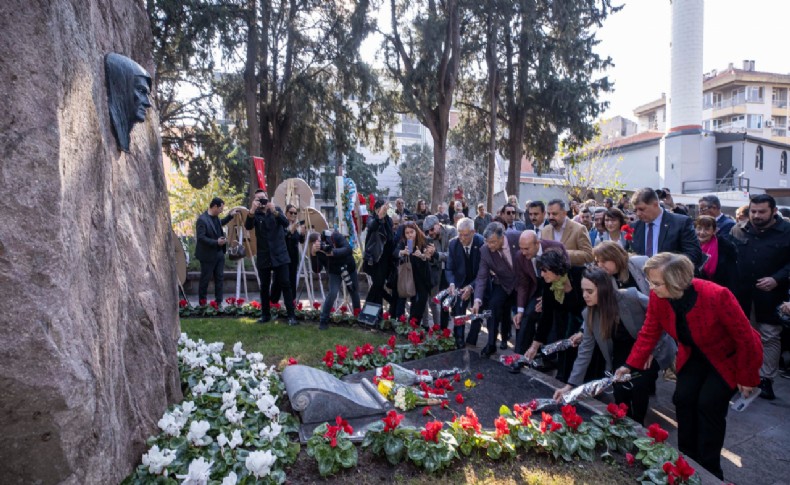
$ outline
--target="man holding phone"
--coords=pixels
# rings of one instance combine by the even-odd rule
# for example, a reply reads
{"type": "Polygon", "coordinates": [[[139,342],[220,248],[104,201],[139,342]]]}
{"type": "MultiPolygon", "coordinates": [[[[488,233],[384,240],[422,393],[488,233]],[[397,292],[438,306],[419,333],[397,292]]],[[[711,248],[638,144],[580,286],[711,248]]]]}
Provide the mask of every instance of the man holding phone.
{"type": "Polygon", "coordinates": [[[215,301],[221,305],[223,301],[223,282],[225,255],[227,247],[227,241],[223,232],[222,227],[230,222],[237,211],[233,210],[220,221],[219,216],[224,210],[224,202],[220,197],[216,197],[211,200],[209,209],[200,215],[196,223],[196,246],[195,257],[200,261],[201,271],[198,293],[199,302],[205,303],[209,283],[213,277],[215,289],[215,301]]]}
{"type": "Polygon", "coordinates": [[[281,289],[287,312],[289,325],[296,325],[294,304],[289,272],[290,258],[285,240],[286,230],[290,224],[280,208],[275,206],[269,199],[265,191],[258,189],[255,194],[245,224],[246,230],[255,230],[257,247],[256,264],[260,279],[261,316],[257,322],[265,323],[271,320],[270,307],[270,288],[273,273],[275,282],[281,289]]]}

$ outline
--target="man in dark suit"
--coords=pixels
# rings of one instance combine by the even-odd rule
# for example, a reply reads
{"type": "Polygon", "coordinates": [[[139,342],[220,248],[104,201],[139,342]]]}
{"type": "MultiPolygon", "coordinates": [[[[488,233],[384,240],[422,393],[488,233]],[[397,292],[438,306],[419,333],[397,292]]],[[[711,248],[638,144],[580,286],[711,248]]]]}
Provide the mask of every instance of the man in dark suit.
{"type": "Polygon", "coordinates": [[[544,251],[553,248],[564,254],[570,264],[570,259],[564,246],[559,242],[548,240],[540,240],[534,230],[527,230],[522,232],[518,242],[519,254],[516,259],[517,287],[516,313],[512,320],[517,330],[514,353],[523,354],[529,347],[534,337],[535,327],[540,315],[536,308],[539,302],[544,282],[537,269],[535,261],[538,256],[542,255],[544,251]]]}
{"type": "Polygon", "coordinates": [[[721,203],[719,198],[714,195],[708,195],[701,198],[698,203],[700,215],[707,215],[713,217],[716,221],[716,236],[719,238],[725,238],[729,239],[731,230],[735,224],[735,220],[729,216],[721,212],[721,203]]]}
{"type": "Polygon", "coordinates": [[[686,255],[698,270],[703,262],[701,248],[693,226],[692,220],[686,216],[669,212],[661,208],[659,204],[658,196],[652,188],[641,188],[633,194],[631,201],[639,221],[631,224],[634,229],[632,248],[638,255],[644,255],[650,257],[660,252],[670,252],[686,255]]]}
{"type": "MultiPolygon", "coordinates": [[[[452,310],[452,317],[464,315],[474,293],[474,283],[478,273],[480,264],[480,248],[485,244],[482,236],[476,233],[473,220],[469,218],[462,218],[457,225],[458,236],[450,240],[445,267],[445,276],[451,291],[459,291],[461,297],[456,299],[456,303],[452,310]]],[[[464,345],[464,334],[465,328],[462,324],[454,327],[453,331],[457,348],[462,349],[464,345]]],[[[470,327],[469,339],[472,344],[476,342],[480,328],[479,320],[475,320],[470,327]]]]}
{"type": "Polygon", "coordinates": [[[540,239],[542,229],[550,224],[546,216],[546,209],[545,204],[541,201],[532,201],[527,206],[527,212],[528,222],[526,225],[526,229],[535,231],[540,239]]]}
{"type": "Polygon", "coordinates": [[[506,230],[522,231],[526,229],[525,223],[518,219],[517,218],[517,206],[510,203],[503,205],[501,210],[500,215],[506,224],[506,230]]]}
{"type": "Polygon", "coordinates": [[[296,325],[294,302],[290,281],[289,268],[290,259],[285,240],[285,230],[289,226],[289,222],[279,207],[275,207],[263,190],[257,190],[254,199],[245,223],[245,229],[250,230],[255,229],[257,249],[256,264],[260,279],[261,316],[257,322],[265,323],[271,320],[270,307],[270,288],[273,272],[275,280],[281,289],[287,312],[289,325],[296,325]]]}
{"type": "Polygon", "coordinates": [[[196,245],[195,256],[200,262],[201,272],[198,293],[199,302],[205,302],[209,283],[213,277],[216,302],[221,306],[223,301],[223,286],[225,255],[227,247],[227,241],[221,226],[227,225],[235,216],[236,210],[232,211],[220,221],[219,216],[224,210],[224,201],[220,198],[216,197],[211,200],[209,209],[199,216],[196,223],[196,245]]]}
{"type": "Polygon", "coordinates": [[[485,358],[496,353],[496,335],[501,323],[506,323],[501,330],[502,343],[506,346],[509,332],[509,317],[512,306],[515,305],[517,280],[515,264],[518,253],[518,240],[520,233],[513,231],[506,231],[503,225],[497,222],[493,222],[486,229],[483,235],[485,243],[480,250],[480,265],[475,282],[474,305],[472,311],[476,315],[481,308],[486,288],[491,277],[491,294],[488,305],[492,312],[492,317],[487,321],[488,337],[487,344],[480,354],[485,358]]]}

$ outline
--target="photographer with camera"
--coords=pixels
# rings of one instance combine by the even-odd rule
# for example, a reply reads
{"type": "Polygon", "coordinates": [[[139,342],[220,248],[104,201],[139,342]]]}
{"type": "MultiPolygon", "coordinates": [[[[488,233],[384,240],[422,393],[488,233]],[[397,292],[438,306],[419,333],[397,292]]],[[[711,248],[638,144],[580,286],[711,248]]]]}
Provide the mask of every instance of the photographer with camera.
{"type": "Polygon", "coordinates": [[[381,304],[385,299],[394,310],[395,297],[386,292],[384,288],[387,281],[394,269],[392,254],[394,247],[394,238],[393,219],[388,215],[389,203],[380,199],[375,202],[373,213],[368,218],[364,257],[364,270],[371,278],[371,284],[366,301],[372,303],[381,304]]]}
{"type": "Polygon", "coordinates": [[[271,320],[270,307],[270,288],[273,272],[275,282],[282,290],[285,304],[287,311],[289,325],[296,325],[294,304],[289,272],[290,257],[287,248],[285,238],[289,222],[279,207],[275,207],[269,200],[265,191],[259,189],[255,193],[251,207],[245,223],[245,229],[250,230],[255,229],[257,248],[256,266],[260,277],[261,316],[257,322],[265,323],[271,320]]]}
{"type": "Polygon", "coordinates": [[[350,294],[354,311],[361,309],[358,287],[358,277],[352,249],[345,237],[340,232],[326,230],[320,236],[316,232],[310,235],[308,241],[313,269],[317,273],[325,267],[329,278],[329,290],[321,309],[319,330],[324,330],[328,329],[330,313],[342,284],[346,286],[350,294]]]}
{"type": "MultiPolygon", "coordinates": [[[[289,267],[289,279],[293,298],[296,299],[297,295],[297,289],[298,277],[297,273],[300,259],[299,244],[305,243],[305,236],[304,221],[298,221],[298,210],[293,204],[287,204],[285,212],[289,223],[285,233],[285,241],[290,260],[289,267]]],[[[276,281],[272,284],[270,299],[270,303],[277,303],[282,293],[282,289],[276,281]]]]}

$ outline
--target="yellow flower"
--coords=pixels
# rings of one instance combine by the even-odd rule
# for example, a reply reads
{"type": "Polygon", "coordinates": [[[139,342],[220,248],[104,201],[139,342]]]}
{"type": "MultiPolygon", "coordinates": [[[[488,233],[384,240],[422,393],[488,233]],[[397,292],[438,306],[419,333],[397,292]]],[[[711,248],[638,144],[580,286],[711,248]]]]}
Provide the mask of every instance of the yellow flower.
{"type": "Polygon", "coordinates": [[[378,384],[378,390],[385,398],[389,398],[389,396],[392,390],[393,385],[393,381],[385,379],[381,379],[378,384]]]}
{"type": "Polygon", "coordinates": [[[472,388],[476,386],[476,382],[475,384],[471,379],[466,379],[464,383],[465,387],[468,388],[472,388]]]}

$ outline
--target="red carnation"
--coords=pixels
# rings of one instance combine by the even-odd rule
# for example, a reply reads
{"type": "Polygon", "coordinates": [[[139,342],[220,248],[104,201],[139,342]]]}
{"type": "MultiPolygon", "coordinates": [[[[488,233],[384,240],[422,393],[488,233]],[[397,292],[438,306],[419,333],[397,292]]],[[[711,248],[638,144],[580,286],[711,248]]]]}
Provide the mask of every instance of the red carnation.
{"type": "Polygon", "coordinates": [[[482,373],[478,373],[477,372],[476,377],[478,380],[482,380],[484,377],[482,373]]]}
{"type": "Polygon", "coordinates": [[[625,233],[624,238],[627,241],[633,241],[633,238],[634,228],[627,224],[623,224],[625,225],[621,226],[620,231],[625,233]]]}
{"type": "Polygon", "coordinates": [[[460,382],[461,378],[460,374],[456,374],[453,376],[453,380],[456,382],[460,382]]]}
{"type": "Polygon", "coordinates": [[[464,404],[465,400],[462,394],[458,393],[455,397],[455,401],[459,404],[464,404]]]}
{"type": "Polygon", "coordinates": [[[346,305],[342,305],[340,308],[340,312],[342,313],[346,313],[348,311],[348,307],[346,305]]]}
{"type": "Polygon", "coordinates": [[[448,408],[449,404],[449,401],[447,400],[442,400],[440,404],[442,409],[444,409],[448,408]]]}
{"type": "Polygon", "coordinates": [[[422,411],[422,415],[425,416],[429,413],[431,409],[430,406],[425,406],[422,411]]]}
{"type": "Polygon", "coordinates": [[[288,359],[288,365],[294,365],[298,364],[298,362],[294,357],[293,359],[292,357],[288,359]]]}

